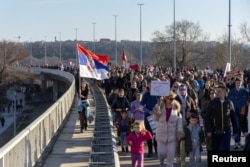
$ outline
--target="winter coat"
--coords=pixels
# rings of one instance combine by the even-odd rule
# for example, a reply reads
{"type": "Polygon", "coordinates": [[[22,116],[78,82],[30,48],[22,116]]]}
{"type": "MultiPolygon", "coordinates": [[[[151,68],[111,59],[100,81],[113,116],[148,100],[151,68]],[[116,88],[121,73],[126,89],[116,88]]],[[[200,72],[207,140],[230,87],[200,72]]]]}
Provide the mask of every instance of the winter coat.
{"type": "Polygon", "coordinates": [[[130,145],[131,147],[131,154],[143,154],[144,152],[144,141],[147,140],[151,140],[152,138],[152,136],[150,132],[148,131],[143,131],[139,133],[138,136],[137,136],[135,132],[131,132],[126,138],[126,142],[129,146],[129,141],[133,141],[131,142],[134,144],[130,145]]]}
{"type": "Polygon", "coordinates": [[[141,92],[139,92],[139,89],[135,88],[137,89],[131,88],[129,88],[127,92],[127,98],[129,102],[131,102],[135,100],[136,100],[136,94],[141,92]]]}
{"type": "Polygon", "coordinates": [[[233,129],[233,134],[237,134],[237,131],[238,125],[236,122],[236,117],[233,104],[231,100],[225,99],[225,100],[221,105],[221,102],[219,98],[216,98],[210,102],[208,108],[207,112],[205,116],[205,129],[206,133],[213,133],[217,130],[220,130],[225,131],[230,129],[232,125],[233,129]],[[223,112],[222,110],[223,108],[223,112]]]}
{"type": "Polygon", "coordinates": [[[133,114],[133,118],[136,120],[144,120],[144,111],[138,110],[135,109],[139,107],[140,107],[140,102],[135,100],[135,101],[132,102],[130,106],[130,112],[133,114]]]}
{"type": "Polygon", "coordinates": [[[229,99],[233,102],[235,110],[235,112],[239,114],[240,113],[242,108],[246,103],[249,97],[249,92],[244,88],[240,88],[238,92],[238,90],[235,89],[237,88],[233,88],[233,89],[229,91],[228,98],[229,99]]]}
{"type": "MultiPolygon", "coordinates": [[[[192,144],[191,133],[187,126],[184,126],[185,138],[184,137],[185,143],[185,151],[187,152],[191,152],[192,150],[192,144]]],[[[204,132],[202,128],[202,127],[199,126],[199,133],[198,131],[199,135],[200,149],[202,152],[202,143],[204,143],[205,139],[204,132]]]]}
{"type": "MultiPolygon", "coordinates": [[[[128,117],[126,119],[125,117],[126,123],[126,133],[128,136],[131,132],[131,129],[132,119],[128,117]]],[[[117,135],[120,136],[121,130],[121,123],[122,119],[123,118],[119,117],[116,122],[115,125],[117,129],[117,135]]]]}
{"type": "Polygon", "coordinates": [[[125,110],[130,108],[129,101],[124,97],[120,97],[118,96],[117,98],[112,101],[112,103],[111,108],[116,112],[115,110],[119,108],[125,110]]]}
{"type": "MultiPolygon", "coordinates": [[[[195,102],[191,96],[187,95],[186,100],[185,116],[185,119],[187,123],[189,119],[189,115],[192,113],[194,113],[198,115],[198,110],[197,106],[195,102]],[[187,114],[188,113],[190,114],[187,114]]],[[[174,98],[182,105],[182,101],[180,96],[182,95],[178,95],[174,98]]],[[[199,118],[198,120],[198,124],[200,122],[199,118]]]]}
{"type": "Polygon", "coordinates": [[[123,90],[127,91],[127,87],[128,89],[127,84],[127,79],[124,75],[123,77],[118,77],[116,81],[116,87],[119,89],[125,89],[123,90]]]}
{"type": "Polygon", "coordinates": [[[176,140],[178,134],[184,136],[182,120],[182,117],[179,110],[172,108],[172,110],[169,118],[167,122],[166,119],[166,109],[165,104],[162,104],[160,108],[160,112],[156,111],[156,108],[154,108],[153,112],[153,116],[154,120],[158,122],[156,129],[156,139],[157,141],[166,142],[171,142],[176,140]]]}
{"type": "MultiPolygon", "coordinates": [[[[143,96],[141,101],[141,105],[145,107],[148,111],[152,111],[155,105],[157,104],[158,98],[157,96],[152,96],[151,97],[150,92],[146,92],[143,96]]],[[[147,112],[144,113],[146,118],[148,116],[151,115],[147,112]]]]}

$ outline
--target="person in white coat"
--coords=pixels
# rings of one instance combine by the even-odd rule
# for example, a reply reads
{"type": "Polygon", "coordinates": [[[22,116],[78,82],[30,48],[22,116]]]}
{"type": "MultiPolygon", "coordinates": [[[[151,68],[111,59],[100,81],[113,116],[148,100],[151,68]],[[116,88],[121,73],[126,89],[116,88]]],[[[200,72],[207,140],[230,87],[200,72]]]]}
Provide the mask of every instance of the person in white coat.
{"type": "Polygon", "coordinates": [[[159,122],[158,123],[156,130],[156,138],[158,145],[158,157],[160,162],[160,166],[163,167],[164,163],[164,159],[166,158],[166,167],[172,167],[173,165],[175,154],[176,141],[181,139],[184,135],[182,120],[182,117],[180,112],[181,108],[181,106],[178,101],[174,100],[175,93],[171,92],[170,92],[169,96],[163,97],[161,99],[159,103],[155,105],[155,106],[152,113],[155,121],[159,122]]]}

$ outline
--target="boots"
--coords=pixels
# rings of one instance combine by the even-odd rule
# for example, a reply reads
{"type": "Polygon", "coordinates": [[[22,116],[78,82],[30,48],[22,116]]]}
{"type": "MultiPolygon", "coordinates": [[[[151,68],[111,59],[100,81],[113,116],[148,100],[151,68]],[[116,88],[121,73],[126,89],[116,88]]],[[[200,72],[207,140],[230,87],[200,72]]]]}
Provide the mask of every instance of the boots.
{"type": "Polygon", "coordinates": [[[122,148],[122,152],[125,152],[125,150],[123,146],[122,148]]]}
{"type": "Polygon", "coordinates": [[[128,146],[126,146],[126,152],[129,152],[128,146]]]}
{"type": "Polygon", "coordinates": [[[88,125],[86,119],[84,122],[84,128],[86,132],[88,125]]]}

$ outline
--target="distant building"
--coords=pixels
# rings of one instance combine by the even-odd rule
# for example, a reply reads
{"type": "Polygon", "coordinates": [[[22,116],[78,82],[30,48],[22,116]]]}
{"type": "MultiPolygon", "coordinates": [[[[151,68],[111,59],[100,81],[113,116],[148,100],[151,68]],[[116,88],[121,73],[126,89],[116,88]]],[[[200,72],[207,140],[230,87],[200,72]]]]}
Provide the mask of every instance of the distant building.
{"type": "Polygon", "coordinates": [[[100,41],[100,43],[110,43],[112,41],[108,38],[101,38],[100,41]]]}

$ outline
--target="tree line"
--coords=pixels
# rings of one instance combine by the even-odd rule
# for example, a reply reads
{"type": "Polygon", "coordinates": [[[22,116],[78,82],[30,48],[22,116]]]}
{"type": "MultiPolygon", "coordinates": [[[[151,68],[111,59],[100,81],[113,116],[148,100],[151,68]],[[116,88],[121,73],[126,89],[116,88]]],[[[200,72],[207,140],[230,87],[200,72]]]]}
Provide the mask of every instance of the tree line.
{"type": "MultiPolygon", "coordinates": [[[[214,41],[210,40],[209,35],[204,34],[199,24],[186,20],[177,21],[175,25],[176,39],[176,58],[177,68],[196,65],[199,68],[203,68],[208,65],[213,68],[225,68],[226,64],[228,61],[228,34],[222,34],[221,37],[214,41]]],[[[0,84],[4,80],[9,80],[12,65],[17,67],[20,63],[29,65],[33,63],[33,65],[44,65],[45,63],[44,59],[45,55],[49,59],[48,64],[51,65],[59,64],[60,50],[61,45],[61,58],[63,63],[66,64],[70,59],[73,63],[77,55],[76,46],[76,41],[68,41],[59,41],[47,42],[45,43],[41,41],[31,42],[25,42],[19,43],[8,41],[0,41],[0,84]],[[41,60],[35,62],[34,60],[41,60]]],[[[167,25],[165,30],[162,32],[156,30],[153,34],[152,41],[142,41],[142,54],[143,64],[149,64],[165,66],[173,66],[174,45],[173,38],[174,30],[173,25],[167,25]]],[[[110,40],[105,41],[99,41],[94,43],[93,41],[77,41],[79,43],[91,51],[101,55],[109,55],[111,64],[116,62],[116,45],[117,47],[117,58],[118,66],[122,64],[121,56],[123,51],[125,51],[129,64],[140,64],[140,41],[128,41],[124,40],[115,42],[110,40]]],[[[232,34],[231,43],[231,69],[244,69],[249,66],[250,46],[249,48],[250,38],[250,29],[246,22],[239,27],[241,34],[238,36],[232,34]]]]}

